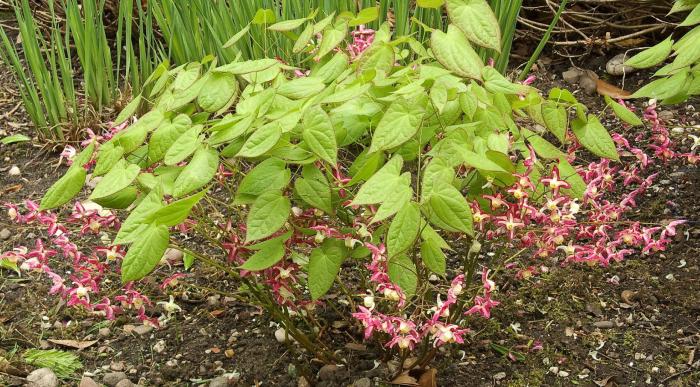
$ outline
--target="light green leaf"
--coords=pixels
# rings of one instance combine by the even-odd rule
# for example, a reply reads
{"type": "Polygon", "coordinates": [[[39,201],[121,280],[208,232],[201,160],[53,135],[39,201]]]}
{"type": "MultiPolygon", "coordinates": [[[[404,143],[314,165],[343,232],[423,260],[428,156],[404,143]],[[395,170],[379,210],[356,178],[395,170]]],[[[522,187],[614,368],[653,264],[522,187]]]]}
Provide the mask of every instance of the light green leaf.
{"type": "Polygon", "coordinates": [[[252,60],[241,62],[234,62],[217,68],[212,71],[217,72],[225,72],[238,75],[259,72],[265,70],[270,67],[274,65],[280,63],[275,59],[264,58],[266,59],[262,59],[252,60]]]}
{"type": "Polygon", "coordinates": [[[293,99],[301,99],[313,96],[318,94],[325,89],[325,85],[321,79],[314,77],[299,77],[284,83],[277,88],[277,94],[293,99]]]}
{"type": "Polygon", "coordinates": [[[279,32],[291,31],[299,27],[305,23],[309,19],[305,18],[299,18],[301,19],[284,20],[271,25],[266,29],[279,32]]]}
{"type": "Polygon", "coordinates": [[[557,138],[562,143],[564,143],[566,139],[566,133],[568,126],[568,114],[565,108],[552,101],[547,101],[542,106],[541,110],[543,119],[546,126],[557,138]]]}
{"type": "Polygon", "coordinates": [[[285,255],[285,248],[282,239],[275,238],[269,241],[266,241],[259,244],[261,248],[256,251],[253,255],[248,258],[244,264],[240,266],[240,269],[252,271],[257,271],[266,269],[278,263],[285,255]]]}
{"type": "Polygon", "coordinates": [[[521,128],[521,132],[523,136],[532,146],[537,154],[541,157],[547,159],[558,159],[567,156],[555,146],[540,136],[533,132],[525,128],[521,128]]]}
{"type": "Polygon", "coordinates": [[[689,14],[686,18],[679,26],[690,26],[695,25],[700,23],[700,6],[696,6],[689,14]]]}
{"type": "Polygon", "coordinates": [[[229,102],[238,92],[238,83],[234,74],[227,73],[211,73],[204,82],[197,99],[198,105],[204,110],[208,112],[217,112],[226,106],[229,102]]]}
{"type": "Polygon", "coordinates": [[[111,170],[122,158],[124,154],[124,149],[120,146],[115,146],[114,143],[108,142],[101,146],[99,150],[95,167],[93,171],[93,176],[100,176],[105,174],[111,170]]]}
{"type": "Polygon", "coordinates": [[[642,120],[635,114],[626,107],[613,100],[609,96],[605,95],[605,100],[608,106],[612,108],[616,116],[625,122],[633,126],[638,126],[643,125],[642,120]]]}
{"type": "Polygon", "coordinates": [[[417,270],[412,260],[406,254],[400,254],[389,259],[388,266],[388,273],[389,277],[393,283],[399,286],[408,298],[412,297],[416,292],[418,277],[417,270]]]}
{"type": "Polygon", "coordinates": [[[137,188],[131,185],[115,193],[105,197],[99,198],[94,199],[94,202],[105,208],[116,209],[123,209],[128,207],[136,200],[137,196],[137,188]]]}
{"type": "Polygon", "coordinates": [[[194,264],[196,257],[190,253],[184,252],[183,255],[183,265],[185,270],[189,270],[194,264]]]}
{"type": "Polygon", "coordinates": [[[658,99],[664,99],[672,97],[676,95],[681,91],[685,89],[686,83],[689,77],[688,71],[681,71],[668,78],[657,79],[647,84],[632,94],[631,98],[642,98],[642,97],[658,99]]]}
{"type": "Polygon", "coordinates": [[[403,98],[399,98],[391,104],[378,124],[373,136],[369,152],[371,153],[383,150],[387,150],[401,145],[411,139],[418,131],[420,127],[424,113],[424,108],[419,104],[413,103],[403,98]]]}
{"type": "Polygon", "coordinates": [[[372,84],[359,84],[357,85],[351,86],[343,89],[337,90],[332,94],[324,98],[322,102],[325,103],[338,103],[348,101],[355,98],[359,97],[367,92],[371,88],[372,84]]]}
{"type": "Polygon", "coordinates": [[[115,143],[115,145],[121,145],[125,153],[131,152],[141,146],[149,132],[158,127],[164,119],[164,115],[162,111],[158,110],[154,110],[147,113],[143,116],[134,124],[119,133],[110,141],[115,143]]]}
{"type": "Polygon", "coordinates": [[[246,242],[257,240],[270,236],[280,229],[286,222],[291,209],[290,200],[278,191],[269,191],[259,195],[252,205],[246,221],[247,229],[246,238],[246,242]]]}
{"type": "Polygon", "coordinates": [[[427,8],[439,8],[444,4],[445,0],[417,0],[416,4],[418,7],[427,8]]]}
{"type": "Polygon", "coordinates": [[[523,94],[530,88],[524,85],[513,83],[498,72],[494,67],[488,66],[484,66],[481,71],[484,82],[485,89],[490,92],[496,94],[523,94]]]}
{"type": "Polygon", "coordinates": [[[314,69],[310,76],[319,79],[325,84],[330,83],[338,78],[348,67],[349,59],[348,55],[341,51],[334,54],[333,57],[320,67],[314,69]]]}
{"type": "Polygon", "coordinates": [[[422,260],[426,267],[436,274],[440,275],[444,275],[446,270],[446,258],[445,254],[439,246],[434,242],[430,240],[427,240],[422,243],[420,248],[422,260]]]}
{"type": "Polygon", "coordinates": [[[209,138],[208,142],[213,145],[217,145],[231,141],[236,139],[248,131],[253,123],[255,122],[256,116],[253,114],[248,114],[244,116],[232,115],[225,118],[212,128],[213,133],[209,138]]]}
{"type": "Polygon", "coordinates": [[[21,134],[16,134],[14,135],[7,136],[1,139],[0,142],[2,144],[7,145],[15,143],[19,143],[24,142],[31,141],[31,138],[21,134]]]}
{"type": "Polygon", "coordinates": [[[368,153],[368,149],[364,149],[354,160],[349,169],[349,173],[352,178],[347,185],[350,186],[357,184],[358,182],[365,181],[371,177],[383,164],[385,159],[383,152],[368,153]]]}
{"type": "Polygon", "coordinates": [[[499,53],[501,50],[501,36],[499,24],[491,8],[486,0],[446,0],[447,11],[450,21],[460,29],[467,37],[471,41],[481,46],[493,49],[499,53]]]}
{"type": "Polygon", "coordinates": [[[164,157],[164,161],[166,165],[175,165],[187,159],[197,148],[200,145],[199,136],[203,128],[202,125],[195,125],[182,134],[177,139],[167,150],[164,157]]]}
{"type": "Polygon", "coordinates": [[[178,225],[185,221],[194,206],[203,198],[207,191],[202,191],[194,195],[172,202],[150,214],[142,223],[153,223],[157,225],[163,224],[170,227],[178,225]]]}
{"type": "Polygon", "coordinates": [[[362,9],[357,15],[357,16],[349,21],[349,26],[353,27],[361,25],[368,24],[377,19],[379,15],[379,7],[375,6],[376,7],[371,7],[362,9]]]}
{"type": "Polygon", "coordinates": [[[452,24],[450,24],[446,33],[436,29],[431,34],[431,47],[435,56],[440,63],[455,74],[466,78],[481,79],[481,70],[484,66],[481,59],[471,46],[462,32],[452,24]]]}
{"type": "Polygon", "coordinates": [[[130,185],[136,178],[140,172],[141,168],[137,165],[128,163],[122,159],[98,182],[90,196],[91,199],[101,198],[106,197],[120,191],[130,185]]]}
{"type": "Polygon", "coordinates": [[[123,283],[138,280],[144,277],[153,270],[161,259],[169,243],[169,233],[167,225],[156,225],[152,224],[145,227],[141,230],[137,239],[135,239],[121,263],[121,277],[123,283]]]}
{"type": "Polygon", "coordinates": [[[40,204],[40,210],[46,210],[58,207],[70,201],[76,194],[80,192],[85,182],[86,177],[86,173],[85,169],[79,166],[75,166],[68,169],[64,176],[63,176],[50,187],[43,197],[40,204]]]}
{"type": "Polygon", "coordinates": [[[686,11],[690,10],[694,8],[699,4],[700,4],[700,0],[675,0],[673,5],[670,11],[669,10],[669,14],[686,11]]]}
{"type": "Polygon", "coordinates": [[[416,203],[410,203],[402,208],[396,215],[390,224],[387,236],[387,245],[389,256],[395,256],[399,254],[407,253],[408,249],[412,246],[420,231],[421,227],[421,217],[419,208],[416,203]]]}
{"type": "Polygon", "coordinates": [[[252,169],[239,183],[235,198],[235,204],[241,204],[252,203],[257,196],[267,191],[277,191],[281,190],[288,185],[291,175],[291,171],[286,168],[286,164],[283,160],[272,157],[266,159],[252,169]]]}
{"type": "Polygon", "coordinates": [[[436,184],[451,183],[455,176],[454,171],[448,162],[443,159],[438,157],[433,157],[426,166],[421,177],[422,181],[422,185],[421,194],[422,198],[429,198],[433,188],[436,184]]]}
{"type": "Polygon", "coordinates": [[[442,249],[452,250],[448,243],[428,224],[424,224],[421,234],[422,241],[428,241],[432,243],[442,249]]]}
{"type": "Polygon", "coordinates": [[[314,25],[311,23],[309,23],[302,32],[297,39],[292,50],[294,54],[298,53],[308,46],[309,41],[313,35],[314,31],[314,25]]]}
{"type": "Polygon", "coordinates": [[[178,138],[191,128],[192,122],[189,116],[185,114],[180,114],[170,121],[166,121],[153,132],[150,138],[148,152],[148,156],[151,161],[154,162],[160,161],[165,155],[168,150],[178,138]]]}
{"type": "Polygon", "coordinates": [[[121,111],[117,117],[114,121],[114,124],[118,125],[124,122],[128,119],[134,116],[139,107],[142,100],[142,96],[138,94],[138,96],[128,103],[121,111]]]}
{"type": "Polygon", "coordinates": [[[214,178],[219,164],[219,158],[216,150],[206,146],[202,146],[195,151],[191,160],[177,177],[173,185],[173,189],[172,196],[177,197],[181,197],[206,185],[214,178]]]}
{"type": "Polygon", "coordinates": [[[252,24],[261,25],[265,25],[275,23],[276,19],[275,12],[271,9],[259,8],[253,18],[251,22],[252,24]]]}
{"type": "Polygon", "coordinates": [[[337,164],[337,145],[335,135],[335,130],[329,117],[325,111],[319,106],[313,106],[307,110],[303,118],[303,136],[304,140],[315,154],[332,165],[337,164]]]}
{"type": "Polygon", "coordinates": [[[148,218],[150,214],[156,211],[163,206],[162,200],[163,192],[160,187],[156,187],[133,209],[127,218],[122,224],[113,243],[113,245],[130,243],[139,237],[139,227],[144,226],[144,222],[148,218]]]}
{"type": "Polygon", "coordinates": [[[409,203],[413,195],[413,191],[410,186],[411,177],[410,172],[406,172],[398,178],[398,182],[383,200],[377,211],[372,219],[371,223],[379,222],[395,214],[396,213],[409,203]]]}
{"type": "Polygon", "coordinates": [[[563,190],[564,193],[573,198],[583,199],[583,196],[587,187],[586,183],[581,176],[577,173],[575,169],[565,158],[561,158],[558,164],[559,176],[571,186],[571,188],[563,190]]]}
{"type": "Polygon", "coordinates": [[[241,149],[237,154],[236,157],[247,157],[252,158],[260,156],[274,147],[280,139],[282,132],[281,125],[277,122],[271,122],[257,129],[246,141],[241,149]]]}
{"type": "Polygon", "coordinates": [[[396,155],[362,185],[352,201],[353,205],[362,205],[379,203],[383,201],[386,197],[400,182],[399,174],[403,165],[403,160],[400,155],[396,155]]]}
{"type": "Polygon", "coordinates": [[[385,74],[389,74],[392,70],[396,62],[394,49],[392,45],[387,43],[374,41],[376,42],[363,52],[358,61],[358,73],[363,73],[370,70],[374,70],[378,72],[382,72],[385,74]]]}
{"type": "Polygon", "coordinates": [[[509,172],[499,164],[490,159],[484,154],[478,154],[474,152],[465,150],[460,154],[466,164],[472,167],[483,171],[494,172],[509,172]]]}
{"type": "Polygon", "coordinates": [[[324,56],[330,52],[344,40],[347,34],[348,26],[346,22],[342,21],[335,25],[331,28],[325,30],[317,53],[314,57],[314,60],[320,60],[324,56]]]}
{"type": "Polygon", "coordinates": [[[333,213],[331,191],[329,183],[325,175],[313,164],[303,166],[302,175],[304,177],[295,179],[295,191],[306,203],[327,213],[333,213]]]}
{"type": "Polygon", "coordinates": [[[608,132],[602,125],[595,115],[589,113],[587,122],[577,119],[572,122],[572,130],[581,144],[587,149],[598,156],[617,161],[619,160],[619,156],[617,152],[615,144],[608,132]]]}
{"type": "Polygon", "coordinates": [[[321,246],[313,250],[309,258],[308,271],[308,284],[310,293],[313,300],[317,300],[329,291],[339,273],[342,264],[348,253],[343,240],[333,239],[329,238],[324,241],[321,246]]]}
{"type": "Polygon", "coordinates": [[[250,24],[247,24],[242,30],[235,34],[227,41],[226,41],[222,47],[224,49],[228,48],[232,46],[237,43],[237,41],[247,34],[250,28],[250,24]]]}
{"type": "Polygon", "coordinates": [[[458,190],[453,186],[449,184],[441,184],[435,186],[431,195],[424,207],[430,222],[446,231],[455,232],[462,232],[473,235],[473,222],[471,210],[466,200],[458,190]]]}
{"type": "Polygon", "coordinates": [[[669,35],[668,38],[654,46],[643,51],[635,55],[626,61],[625,61],[624,65],[636,68],[647,68],[655,66],[665,60],[671,52],[673,44],[672,36],[669,35]]]}

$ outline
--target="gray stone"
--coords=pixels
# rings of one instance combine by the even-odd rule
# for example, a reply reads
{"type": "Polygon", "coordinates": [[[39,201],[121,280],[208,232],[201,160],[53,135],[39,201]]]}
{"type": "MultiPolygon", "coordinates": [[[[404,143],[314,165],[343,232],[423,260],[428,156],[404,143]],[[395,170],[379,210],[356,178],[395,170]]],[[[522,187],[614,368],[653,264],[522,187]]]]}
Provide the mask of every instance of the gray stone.
{"type": "Polygon", "coordinates": [[[370,379],[366,377],[357,380],[353,382],[352,387],[371,387],[372,385],[372,383],[370,379]]]}
{"type": "Polygon", "coordinates": [[[99,329],[98,334],[102,337],[107,337],[109,336],[111,332],[110,328],[104,327],[106,328],[103,328],[99,329]]]}
{"type": "Polygon", "coordinates": [[[0,240],[6,240],[10,238],[11,234],[10,230],[6,228],[5,228],[0,231],[0,240]]]}
{"type": "Polygon", "coordinates": [[[79,387],[100,387],[101,385],[91,378],[86,376],[83,376],[79,384],[79,387]]]}
{"type": "Polygon", "coordinates": [[[27,377],[27,385],[31,387],[57,387],[59,382],[57,377],[51,369],[47,368],[41,368],[31,372],[27,377]]]}
{"type": "Polygon", "coordinates": [[[622,53],[615,56],[608,61],[606,65],[606,72],[611,75],[616,76],[621,76],[626,74],[630,74],[636,71],[636,69],[632,67],[624,65],[625,60],[629,59],[629,57],[626,57],[624,53],[622,53]]]}
{"type": "Polygon", "coordinates": [[[238,379],[238,378],[226,376],[220,376],[213,379],[209,382],[209,387],[222,387],[231,386],[235,385],[238,379]]]}
{"type": "Polygon", "coordinates": [[[562,73],[563,80],[568,83],[569,83],[573,84],[578,82],[582,74],[583,73],[579,70],[574,68],[572,68],[562,73]]]}
{"type": "Polygon", "coordinates": [[[331,380],[334,376],[334,375],[339,369],[339,367],[333,364],[328,364],[321,367],[318,376],[320,380],[325,381],[331,380]]]}
{"type": "Polygon", "coordinates": [[[103,377],[103,381],[107,386],[114,387],[121,381],[127,379],[128,381],[128,377],[126,373],[122,372],[108,372],[110,373],[106,373],[103,377]]]}
{"type": "Polygon", "coordinates": [[[128,379],[124,379],[117,383],[115,387],[131,387],[136,386],[128,379]]]}

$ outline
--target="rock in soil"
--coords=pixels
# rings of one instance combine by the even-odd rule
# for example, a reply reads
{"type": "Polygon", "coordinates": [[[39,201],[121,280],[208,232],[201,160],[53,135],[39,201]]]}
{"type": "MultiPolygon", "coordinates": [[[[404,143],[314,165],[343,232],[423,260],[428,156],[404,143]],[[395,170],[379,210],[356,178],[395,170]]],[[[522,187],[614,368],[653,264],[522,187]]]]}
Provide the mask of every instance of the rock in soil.
{"type": "Polygon", "coordinates": [[[27,386],[32,387],[58,387],[58,378],[52,370],[48,368],[41,368],[31,372],[27,377],[27,386]]]}
{"type": "Polygon", "coordinates": [[[607,321],[598,321],[593,324],[595,327],[603,329],[609,329],[614,327],[614,323],[611,321],[605,320],[607,321]]]}
{"type": "Polygon", "coordinates": [[[208,387],[221,387],[232,386],[236,384],[238,379],[234,377],[220,376],[219,377],[212,379],[209,384],[208,387]]]}
{"type": "Polygon", "coordinates": [[[115,387],[131,387],[136,386],[128,379],[124,379],[117,383],[115,387]]]}
{"type": "Polygon", "coordinates": [[[320,368],[318,376],[321,381],[327,381],[333,379],[334,375],[339,369],[339,367],[335,365],[331,364],[327,364],[320,368]]]}
{"type": "Polygon", "coordinates": [[[128,378],[127,374],[123,372],[110,372],[105,374],[103,378],[103,382],[108,386],[113,387],[115,387],[119,382],[128,378]]]}
{"type": "Polygon", "coordinates": [[[6,228],[5,228],[0,231],[0,240],[6,240],[10,238],[11,234],[10,230],[9,230],[6,228]]]}
{"type": "Polygon", "coordinates": [[[366,377],[356,380],[357,381],[353,382],[352,387],[371,387],[372,385],[372,383],[370,379],[366,377]]]}
{"type": "Polygon", "coordinates": [[[85,376],[83,376],[80,382],[79,387],[98,387],[101,385],[96,382],[96,381],[89,377],[85,376]]]}
{"type": "Polygon", "coordinates": [[[624,53],[622,53],[615,56],[608,61],[606,65],[606,72],[611,75],[615,76],[619,76],[632,73],[636,71],[636,69],[630,66],[626,66],[623,64],[627,58],[624,53]]]}

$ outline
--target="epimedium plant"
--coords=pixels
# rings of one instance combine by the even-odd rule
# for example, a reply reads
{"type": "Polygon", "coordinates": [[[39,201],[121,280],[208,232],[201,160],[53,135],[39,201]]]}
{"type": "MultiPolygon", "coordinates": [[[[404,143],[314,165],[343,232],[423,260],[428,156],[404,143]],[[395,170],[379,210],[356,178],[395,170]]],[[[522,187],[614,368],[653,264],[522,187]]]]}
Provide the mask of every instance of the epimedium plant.
{"type": "Polygon", "coordinates": [[[665,65],[656,71],[653,76],[659,78],[650,82],[635,92],[631,97],[636,98],[652,98],[660,100],[665,104],[673,104],[682,102],[693,96],[700,94],[700,2],[693,0],[676,0],[669,13],[684,12],[690,12],[678,27],[694,27],[675,42],[671,35],[661,42],[637,54],[626,61],[625,65],[636,68],[649,68],[654,67],[666,61],[669,57],[674,56],[673,61],[665,65]]]}
{"type": "MultiPolygon", "coordinates": [[[[553,89],[546,98],[533,88],[510,81],[480,59],[471,44],[500,48],[497,22],[485,1],[446,1],[450,23],[445,32],[432,29],[429,48],[406,36],[393,40],[385,25],[370,38],[346,48],[341,43],[348,20],[341,16],[312,25],[324,38],[309,50],[316,61],[308,74],[271,58],[234,62],[220,66],[211,58],[170,69],[161,64],[148,81],[150,94],[137,96],[115,120],[122,126],[106,139],[93,138],[73,159],[67,173],[48,190],[36,212],[63,206],[82,190],[87,180],[95,184],[89,198],[100,205],[129,212],[112,243],[117,247],[129,245],[120,265],[122,282],[129,284],[146,276],[157,266],[169,246],[181,249],[189,257],[217,267],[239,279],[252,302],[266,309],[292,339],[323,361],[340,361],[329,346],[326,321],[319,312],[329,310],[340,318],[362,323],[365,337],[405,361],[414,351],[417,356],[407,367],[425,366],[443,344],[462,343],[468,331],[464,314],[489,317],[497,288],[487,267],[478,267],[482,243],[521,243],[542,258],[563,250],[568,260],[604,264],[621,259],[643,240],[656,243],[650,251],[662,250],[675,229],[664,229],[658,242],[651,235],[662,228],[648,229],[633,225],[613,243],[615,228],[580,225],[575,220],[584,203],[596,209],[590,224],[618,222],[620,213],[651,183],[626,170],[630,181],[642,185],[618,207],[602,201],[601,192],[610,188],[624,138],[610,135],[597,118],[567,90],[553,89]],[[187,248],[170,234],[185,225],[198,240],[225,253],[225,263],[200,250],[187,248]],[[585,168],[575,165],[574,151],[582,146],[604,160],[585,168]],[[135,122],[130,118],[141,104],[150,109],[135,122]],[[404,66],[396,64],[411,54],[418,57],[404,66]],[[470,285],[479,270],[482,285],[470,285]],[[538,122],[548,133],[534,130],[538,122]]],[[[636,126],[642,121],[622,104],[611,101],[618,116],[636,126]]],[[[625,151],[636,156],[642,151],[636,148],[625,151]]]]}

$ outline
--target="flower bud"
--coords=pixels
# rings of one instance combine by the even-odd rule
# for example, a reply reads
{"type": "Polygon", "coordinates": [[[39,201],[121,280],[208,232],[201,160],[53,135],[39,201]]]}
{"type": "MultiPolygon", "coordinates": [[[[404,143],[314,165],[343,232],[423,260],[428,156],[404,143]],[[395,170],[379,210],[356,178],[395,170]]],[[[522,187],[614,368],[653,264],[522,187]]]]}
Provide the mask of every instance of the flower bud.
{"type": "Polygon", "coordinates": [[[374,296],[370,295],[368,295],[364,297],[363,302],[364,306],[369,309],[374,309],[376,305],[375,304],[374,296]]]}
{"type": "Polygon", "coordinates": [[[321,243],[324,241],[325,237],[321,232],[317,232],[314,238],[315,242],[320,244],[321,243]]]}
{"type": "Polygon", "coordinates": [[[400,296],[398,292],[395,290],[389,288],[385,288],[383,292],[384,295],[388,300],[397,302],[400,300],[400,296]]]}
{"type": "Polygon", "coordinates": [[[469,252],[472,253],[479,253],[481,249],[482,246],[481,245],[478,241],[479,240],[473,240],[473,242],[470,248],[469,252]]]}

